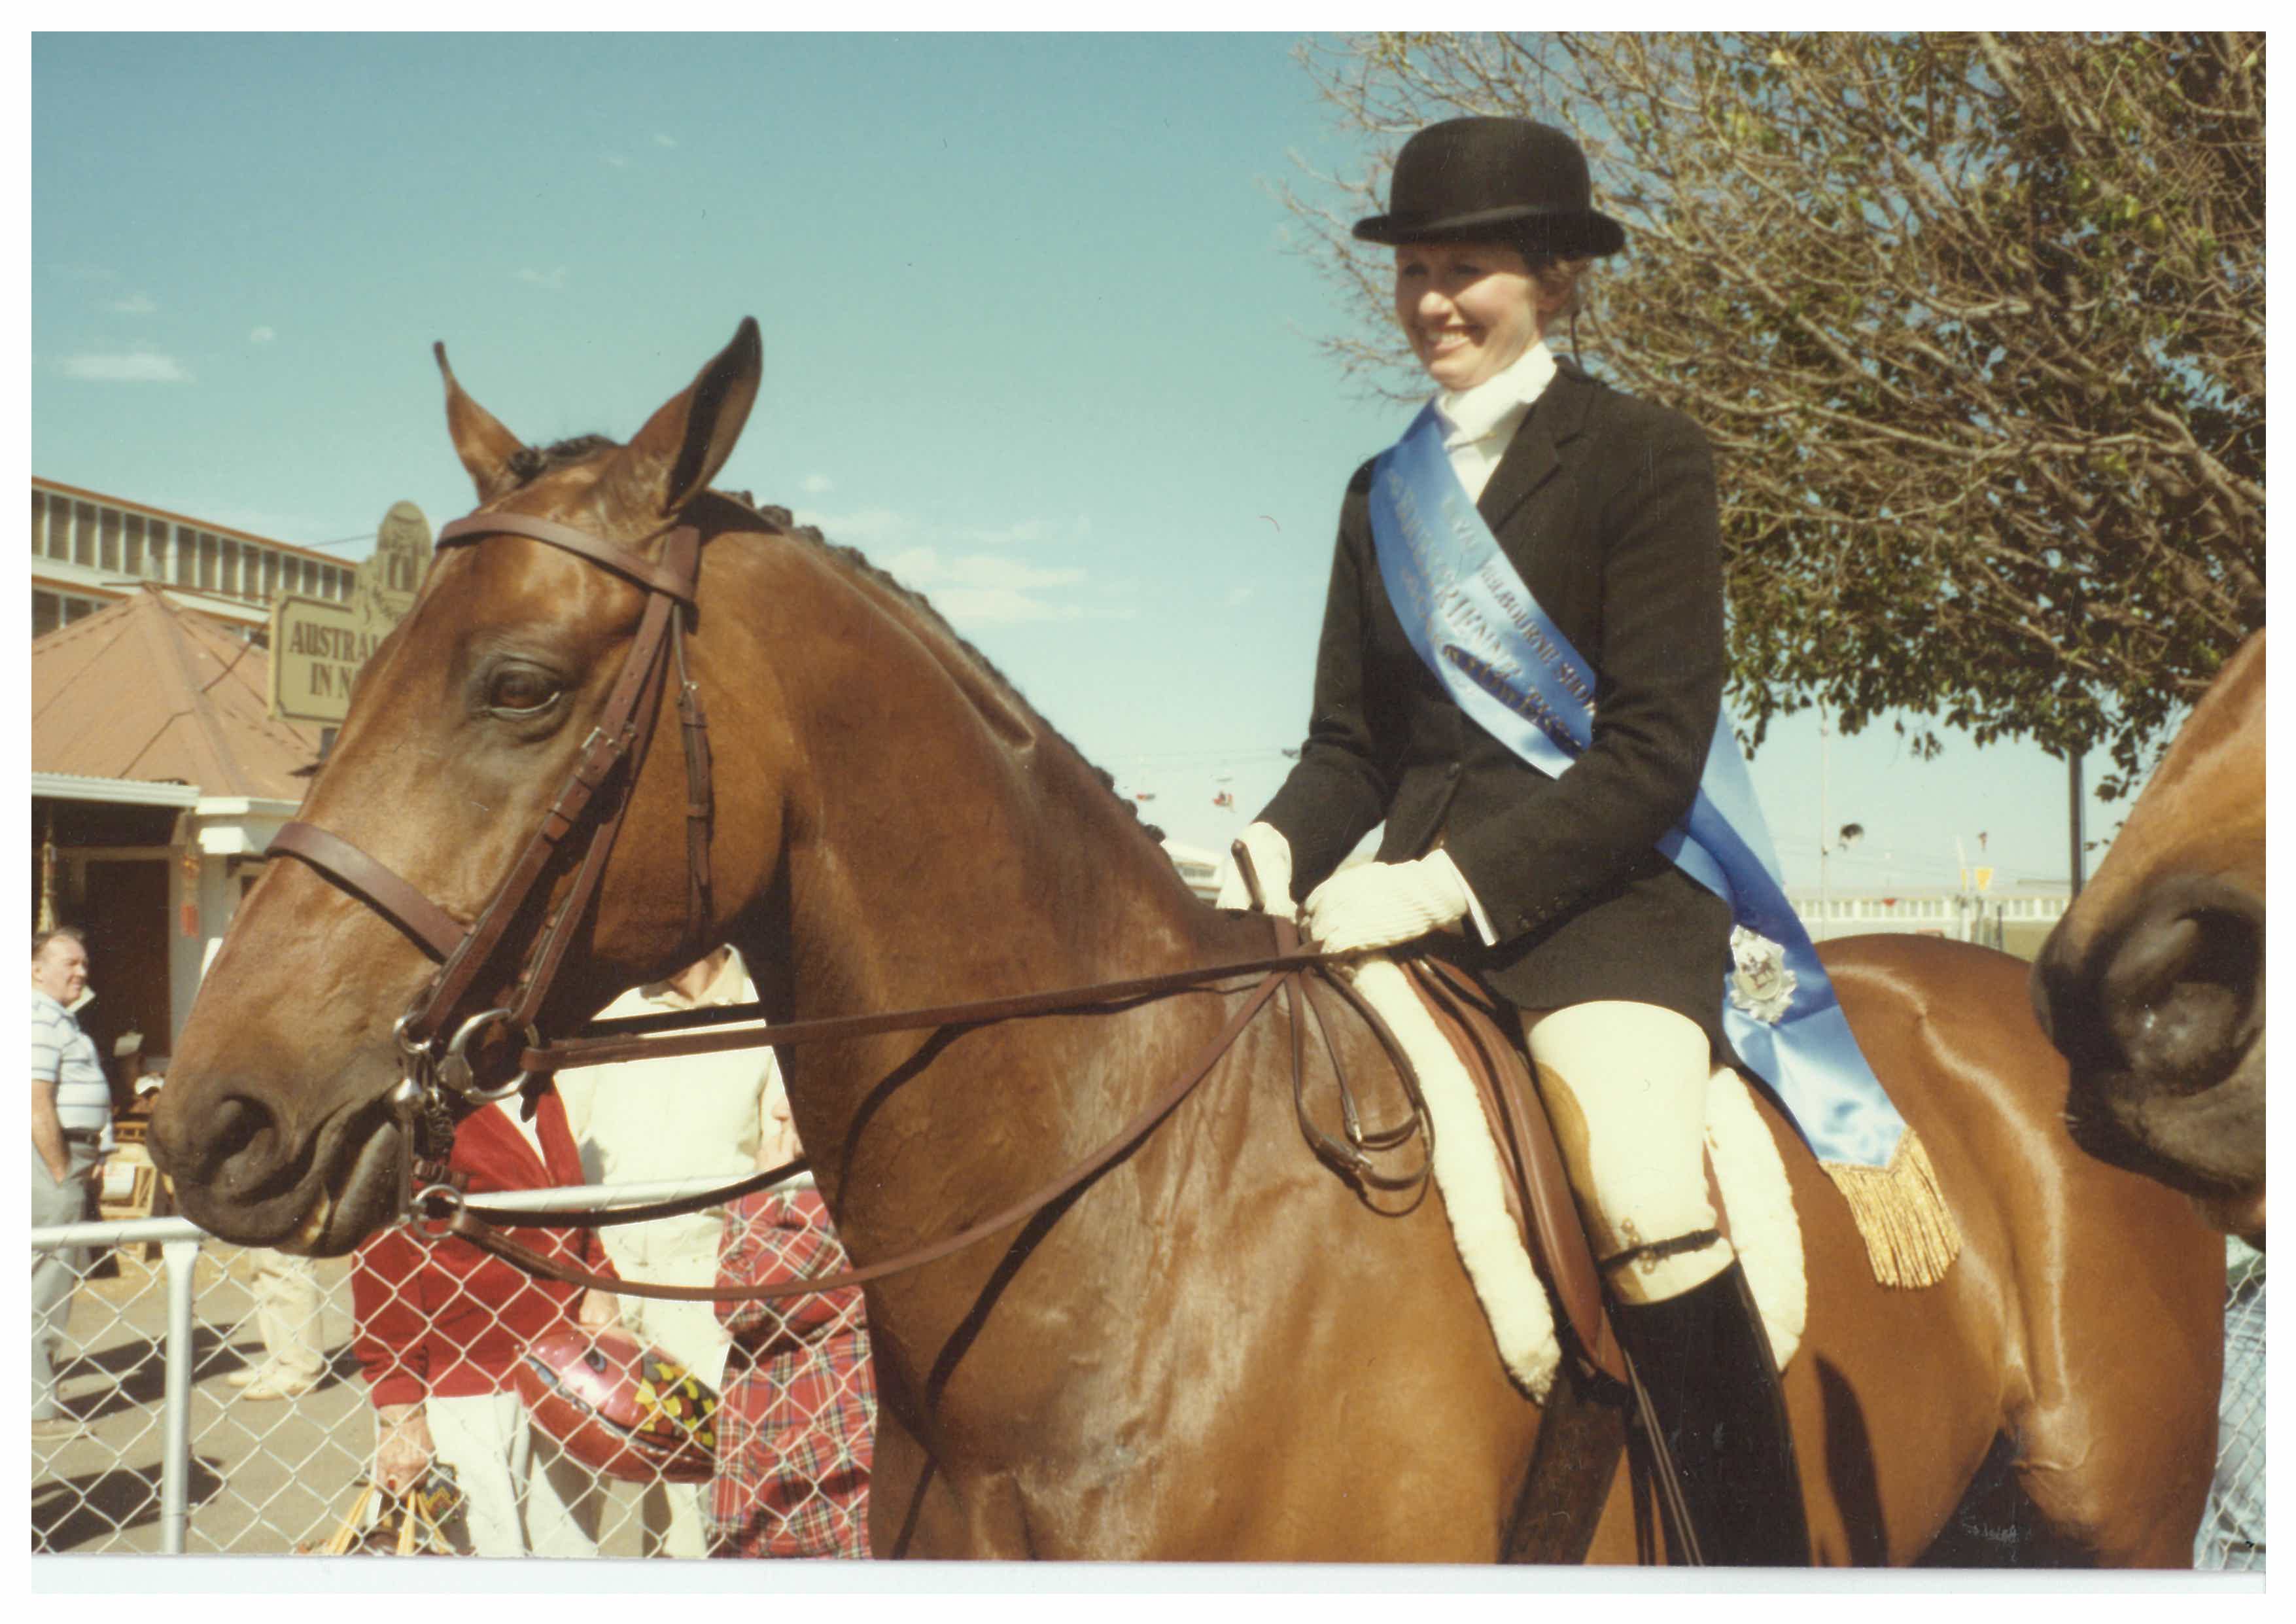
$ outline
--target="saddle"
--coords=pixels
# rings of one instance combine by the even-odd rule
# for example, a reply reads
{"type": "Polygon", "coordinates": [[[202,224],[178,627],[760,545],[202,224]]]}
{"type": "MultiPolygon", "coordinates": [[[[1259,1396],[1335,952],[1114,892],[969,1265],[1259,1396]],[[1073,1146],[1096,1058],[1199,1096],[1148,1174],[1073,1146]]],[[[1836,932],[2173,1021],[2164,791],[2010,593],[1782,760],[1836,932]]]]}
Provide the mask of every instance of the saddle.
{"type": "Polygon", "coordinates": [[[1607,1316],[1600,1274],[1527,1053],[1513,1010],[1488,991],[1471,972],[1441,957],[1423,955],[1398,961],[1414,991],[1472,1079],[1500,1161],[1503,1196],[1537,1268],[1549,1284],[1575,1353],[1589,1366],[1624,1386],[1628,1379],[1625,1361],[1607,1316]]]}
{"type": "MultiPolygon", "coordinates": [[[[1439,953],[1361,959],[1347,972],[1355,996],[1383,1028],[1391,1055],[1410,1056],[1405,1084],[1428,1123],[1428,1164],[1443,1194],[1456,1245],[1510,1372],[1533,1398],[1544,1402],[1566,1344],[1584,1369],[1627,1386],[1627,1366],[1607,1316],[1602,1275],[1511,1005],[1439,953]],[[1559,1329],[1548,1297],[1562,1311],[1559,1329]]],[[[1799,1349],[1807,1324],[1807,1282],[1800,1227],[1786,1169],[1741,1077],[1718,1068],[1707,1091],[1706,1178],[1718,1232],[1730,1240],[1745,1273],[1781,1370],[1799,1349]]]]}

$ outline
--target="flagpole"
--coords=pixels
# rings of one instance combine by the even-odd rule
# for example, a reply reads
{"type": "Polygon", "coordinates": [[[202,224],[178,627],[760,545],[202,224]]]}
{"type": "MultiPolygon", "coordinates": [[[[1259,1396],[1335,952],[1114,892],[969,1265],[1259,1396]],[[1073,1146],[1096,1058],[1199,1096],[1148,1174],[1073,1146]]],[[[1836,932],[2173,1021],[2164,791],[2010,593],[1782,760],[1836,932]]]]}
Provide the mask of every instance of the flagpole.
{"type": "Polygon", "coordinates": [[[1816,940],[1825,940],[1830,933],[1830,890],[1829,864],[1831,846],[1830,784],[1828,750],[1829,730],[1823,702],[1817,706],[1821,766],[1820,825],[1819,854],[1820,888],[1818,930],[1813,934],[1816,940]]]}

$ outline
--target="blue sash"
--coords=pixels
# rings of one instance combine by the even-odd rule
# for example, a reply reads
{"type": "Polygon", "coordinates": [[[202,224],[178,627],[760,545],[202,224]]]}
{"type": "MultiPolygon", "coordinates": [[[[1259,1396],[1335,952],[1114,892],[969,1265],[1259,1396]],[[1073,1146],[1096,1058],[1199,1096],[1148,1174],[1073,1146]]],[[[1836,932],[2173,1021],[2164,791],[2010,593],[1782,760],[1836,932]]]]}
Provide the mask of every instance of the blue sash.
{"type": "MultiPolygon", "coordinates": [[[[1468,716],[1535,768],[1559,779],[1590,742],[1595,675],[1525,586],[1452,469],[1431,403],[1398,443],[1377,457],[1369,507],[1382,577],[1412,646],[1468,716]]],[[[1857,1044],[1810,940],[1784,896],[1775,851],[1726,707],[1718,717],[1695,802],[1686,818],[1657,843],[1670,860],[1732,906],[1734,967],[1725,972],[1724,1029],[1739,1055],[1773,1087],[1820,1161],[1852,1168],[1887,1169],[1907,1129],[1857,1044]]]]}

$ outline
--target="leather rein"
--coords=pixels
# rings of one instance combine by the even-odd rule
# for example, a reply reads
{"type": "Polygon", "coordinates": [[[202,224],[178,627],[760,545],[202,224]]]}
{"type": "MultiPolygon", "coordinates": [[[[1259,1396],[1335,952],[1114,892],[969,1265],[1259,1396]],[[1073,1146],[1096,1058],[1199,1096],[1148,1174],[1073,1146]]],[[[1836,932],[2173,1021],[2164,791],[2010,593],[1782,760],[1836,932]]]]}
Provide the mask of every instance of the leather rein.
{"type": "Polygon", "coordinates": [[[758,1003],[590,1023],[581,1037],[545,1043],[536,1025],[578,928],[597,893],[675,668],[688,781],[688,949],[707,950],[712,798],[706,716],[686,668],[684,637],[696,599],[701,536],[690,523],[667,527],[659,562],[555,521],[481,512],[442,527],[439,548],[516,534],[569,552],[644,587],[648,598],[630,651],[600,717],[541,824],[475,921],[467,925],[358,847],[308,822],[284,824],[266,850],[305,862],[389,920],[440,965],[393,1028],[405,1075],[388,1100],[406,1130],[410,1153],[401,1163],[400,1218],[428,1240],[457,1235],[539,1276],[620,1294],[676,1300],[758,1301],[855,1286],[944,1258],[1035,1214],[1081,1186],[1130,1151],[1210,1074],[1256,1015],[1280,994],[1289,1013],[1294,1111],[1316,1153],[1346,1175],[1382,1190],[1418,1190],[1430,1177],[1433,1128],[1400,1045],[1376,1013],[1284,920],[1275,920],[1276,952],[1259,958],[1055,991],[919,1009],[711,1031],[762,1017],[758,1003]],[[696,1211],[779,1182],[804,1167],[800,1161],[679,1201],[550,1217],[471,1204],[444,1168],[453,1128],[449,1094],[474,1107],[536,1089],[561,1068],[874,1036],[1063,1013],[1114,1013],[1179,992],[1243,993],[1243,998],[1186,1069],[1098,1149],[1025,1198],[952,1235],[852,1270],[749,1288],[674,1287],[603,1276],[533,1251],[496,1227],[594,1227],[696,1211]],[[1398,1128],[1367,1129],[1351,1095],[1315,989],[1319,985],[1348,1001],[1377,1037],[1402,1079],[1410,1114],[1398,1128]],[[586,821],[590,833],[576,874],[525,954],[505,1004],[454,1021],[480,979],[504,954],[512,924],[544,898],[586,821]],[[1316,1024],[1338,1087],[1343,1139],[1324,1132],[1307,1111],[1305,1013],[1316,1024]],[[488,1088],[477,1079],[471,1045],[496,1026],[526,1038],[512,1080],[488,1088]],[[1418,1136],[1423,1143],[1418,1167],[1401,1177],[1379,1172],[1371,1160],[1418,1136]]]}

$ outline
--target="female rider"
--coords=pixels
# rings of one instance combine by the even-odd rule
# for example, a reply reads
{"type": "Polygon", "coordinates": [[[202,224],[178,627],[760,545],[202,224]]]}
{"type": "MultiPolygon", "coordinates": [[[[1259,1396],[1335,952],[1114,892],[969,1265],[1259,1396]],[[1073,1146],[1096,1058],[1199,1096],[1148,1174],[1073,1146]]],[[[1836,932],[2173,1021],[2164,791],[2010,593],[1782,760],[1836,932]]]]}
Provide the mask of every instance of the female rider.
{"type": "MultiPolygon", "coordinates": [[[[1420,130],[1398,156],[1387,213],[1358,223],[1357,237],[1393,247],[1395,316],[1437,390],[1429,447],[1400,499],[1367,463],[1347,488],[1317,659],[1310,728],[1295,769],[1242,839],[1269,907],[1289,913],[1297,883],[1305,932],[1328,951],[1372,951],[1450,931],[1467,939],[1453,951],[1521,1010],[1537,1073],[1611,1292],[1616,1327],[1667,1434],[1706,1562],[1805,1566],[1809,1546],[1792,1439],[1767,1341],[1728,1241],[1717,1234],[1702,1161],[1705,1089],[1716,1059],[1730,1055],[1720,1013],[1732,927],[1730,906],[1657,849],[1691,808],[1719,712],[1726,655],[1716,482],[1705,439],[1686,417],[1619,392],[1549,353],[1544,335],[1574,304],[1585,267],[1623,246],[1622,227],[1592,208],[1585,156],[1566,133],[1524,119],[1464,117],[1420,130]],[[1456,643],[1438,675],[1397,609],[1425,621],[1425,605],[1391,601],[1397,514],[1407,510],[1486,525],[1521,585],[1593,675],[1591,739],[1565,769],[1549,776],[1462,706],[1456,643]],[[1362,835],[1385,822],[1376,861],[1334,872],[1362,835]]],[[[1232,874],[1222,906],[1244,906],[1244,887],[1232,874]]]]}

